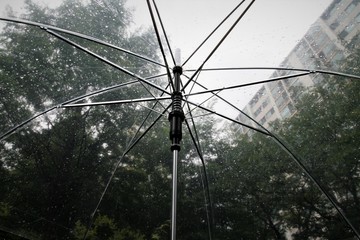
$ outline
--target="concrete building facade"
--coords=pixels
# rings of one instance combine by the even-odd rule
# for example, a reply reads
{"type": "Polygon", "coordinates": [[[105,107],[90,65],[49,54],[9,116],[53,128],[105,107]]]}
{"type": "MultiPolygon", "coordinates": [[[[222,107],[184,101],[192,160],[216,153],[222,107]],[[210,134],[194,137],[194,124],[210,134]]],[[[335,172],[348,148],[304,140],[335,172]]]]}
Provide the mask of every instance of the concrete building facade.
{"type": "MultiPolygon", "coordinates": [[[[315,69],[327,69],[338,70],[342,62],[349,53],[348,48],[349,45],[358,48],[360,43],[358,36],[360,32],[360,0],[334,0],[320,17],[311,27],[282,63],[280,67],[292,68],[315,69]]],[[[318,84],[323,84],[324,75],[316,74],[272,82],[263,85],[244,108],[243,111],[266,128],[270,127],[270,123],[277,119],[282,120],[291,117],[296,113],[295,104],[303,92],[318,84]],[[301,87],[302,91],[296,91],[301,87]]],[[[238,120],[249,125],[256,126],[246,115],[240,113],[238,120]]],[[[273,78],[281,76],[288,75],[291,71],[283,70],[277,70],[269,77],[273,78]]],[[[254,133],[247,128],[241,126],[237,131],[250,136],[254,133]]]]}

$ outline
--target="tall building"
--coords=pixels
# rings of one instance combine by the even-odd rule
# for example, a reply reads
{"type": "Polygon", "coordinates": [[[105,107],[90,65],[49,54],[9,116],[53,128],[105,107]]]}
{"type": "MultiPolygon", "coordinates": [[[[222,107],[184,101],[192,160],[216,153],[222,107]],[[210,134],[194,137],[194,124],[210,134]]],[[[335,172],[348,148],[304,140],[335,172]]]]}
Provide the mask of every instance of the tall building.
{"type": "MultiPolygon", "coordinates": [[[[282,63],[280,67],[295,68],[314,69],[329,68],[337,70],[340,66],[343,59],[349,54],[347,48],[350,42],[354,46],[360,44],[359,37],[357,36],[360,32],[360,0],[334,0],[320,17],[310,28],[305,35],[288,55],[282,63]]],[[[322,84],[323,76],[318,74],[314,75],[311,75],[279,81],[271,82],[263,85],[244,108],[243,111],[265,127],[268,128],[270,123],[277,119],[282,120],[290,117],[294,115],[296,111],[294,105],[303,92],[296,91],[300,87],[305,91],[318,84],[322,84]]],[[[238,120],[249,125],[255,126],[255,124],[247,117],[240,113],[238,120]]],[[[271,75],[272,78],[287,75],[290,71],[278,70],[271,75]]],[[[241,126],[238,131],[249,136],[254,133],[247,128],[241,126]]]]}

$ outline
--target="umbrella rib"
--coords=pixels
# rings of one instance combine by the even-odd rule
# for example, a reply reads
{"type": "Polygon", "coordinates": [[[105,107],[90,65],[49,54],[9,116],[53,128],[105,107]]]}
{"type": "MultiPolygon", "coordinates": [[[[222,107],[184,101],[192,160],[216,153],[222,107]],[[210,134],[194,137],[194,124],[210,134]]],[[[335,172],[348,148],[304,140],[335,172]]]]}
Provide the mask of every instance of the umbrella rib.
{"type": "MultiPolygon", "coordinates": [[[[254,119],[250,116],[237,107],[229,101],[222,97],[217,93],[221,92],[219,91],[216,93],[212,91],[213,96],[219,97],[218,98],[226,103],[243,114],[258,125],[261,129],[262,128],[269,133],[270,133],[269,131],[254,119]]],[[[195,84],[197,84],[201,87],[205,89],[205,90],[209,90],[206,87],[198,83],[195,84]]],[[[187,78],[189,77],[185,75],[187,78]]]]}
{"type": "MultiPolygon", "coordinates": [[[[299,77],[308,75],[313,74],[315,73],[313,72],[308,72],[304,73],[294,74],[290,75],[273,78],[265,79],[267,80],[258,81],[250,83],[236,85],[225,87],[212,89],[204,91],[192,93],[185,94],[185,96],[190,96],[202,94],[211,93],[214,91],[218,91],[234,89],[238,88],[251,86],[255,85],[262,84],[275,81],[283,80],[291,78],[299,77]]],[[[191,78],[190,81],[192,81],[191,78]]]]}
{"type": "MultiPolygon", "coordinates": [[[[226,103],[235,108],[235,109],[241,111],[239,112],[243,112],[234,105],[225,99],[218,95],[222,90],[220,90],[216,93],[213,91],[211,92],[213,95],[205,100],[201,103],[199,104],[201,105],[207,101],[211,98],[215,96],[222,100],[226,103]]],[[[192,80],[194,83],[189,93],[191,93],[191,91],[193,88],[195,84],[200,86],[201,87],[206,90],[208,90],[208,88],[207,88],[201,84],[197,82],[197,78],[196,80],[192,80]]],[[[190,77],[184,74],[183,74],[186,78],[190,79],[190,77]]],[[[193,108],[191,111],[189,111],[190,114],[191,112],[192,111],[198,107],[193,108]]],[[[200,75],[200,72],[199,73],[200,75]]]]}
{"type": "Polygon", "coordinates": [[[16,131],[28,123],[37,118],[55,109],[60,108],[64,105],[75,102],[79,101],[87,97],[93,96],[101,93],[113,90],[117,88],[118,88],[136,83],[139,81],[135,80],[124,83],[116,85],[86,94],[72,99],[66,101],[57,105],[51,107],[37,114],[17,125],[11,129],[0,136],[0,140],[2,140],[16,131]]]}
{"type": "Polygon", "coordinates": [[[297,164],[303,171],[311,180],[325,196],[330,202],[331,204],[346,223],[357,237],[359,240],[360,238],[360,234],[352,224],[351,222],[346,216],[340,206],[338,206],[334,199],[316,179],[297,156],[287,147],[285,143],[284,143],[277,137],[273,134],[269,132],[271,134],[269,135],[285,152],[289,153],[288,154],[297,164]]]}
{"type": "MultiPolygon", "coordinates": [[[[194,81],[194,83],[191,87],[189,91],[189,93],[191,93],[194,87],[197,82],[199,75],[200,77],[200,71],[197,76],[196,74],[196,79],[192,81],[194,81]]],[[[198,107],[196,107],[192,109],[190,109],[190,107],[188,103],[187,103],[189,111],[186,115],[189,114],[191,117],[192,119],[193,117],[191,113],[193,111],[197,108],[198,107]]],[[[201,103],[199,104],[201,105],[203,104],[212,98],[213,97],[210,97],[208,98],[201,103]]],[[[185,77],[189,79],[189,77],[183,74],[185,77]]],[[[185,96],[186,100],[188,97],[189,96],[185,96]]],[[[184,105],[185,107],[185,102],[184,105]]],[[[183,85],[182,86],[183,88],[183,85]]]]}
{"type": "MultiPolygon", "coordinates": [[[[12,128],[11,129],[0,136],[0,140],[2,140],[33,120],[53,110],[58,108],[62,108],[65,105],[76,102],[88,97],[96,95],[113,90],[114,90],[121,87],[137,83],[139,81],[135,80],[124,83],[119,84],[96,91],[83,95],[77,97],[66,101],[57,105],[51,107],[41,112],[26,120],[12,128]]],[[[163,74],[159,74],[161,75],[152,76],[145,79],[148,79],[155,78],[161,76],[163,76],[163,74]]]]}
{"type": "Polygon", "coordinates": [[[57,108],[57,106],[53,106],[53,107],[47,109],[35,115],[28,119],[17,125],[0,136],[0,140],[2,140],[4,139],[19,129],[33,120],[53,110],[57,108]]]}
{"type": "MultiPolygon", "coordinates": [[[[149,107],[145,105],[139,104],[138,105],[140,106],[149,110],[150,110],[149,113],[152,112],[156,112],[154,113],[160,114],[166,117],[166,115],[162,113],[161,112],[156,110],[152,107],[149,107]]],[[[158,102],[159,101],[155,102],[158,103],[158,102]]]]}
{"type": "Polygon", "coordinates": [[[155,32],[159,45],[164,61],[166,68],[168,76],[168,80],[172,86],[173,89],[175,89],[172,81],[171,80],[171,74],[169,69],[170,69],[167,61],[164,49],[162,43],[158,28],[156,24],[155,17],[153,12],[151,6],[150,0],[147,0],[148,9],[151,17],[152,22],[155,32]]]}
{"type": "MultiPolygon", "coordinates": [[[[194,77],[196,77],[195,81],[194,79],[192,80],[194,83],[191,87],[189,91],[189,93],[191,93],[195,85],[199,83],[197,81],[200,75],[201,71],[194,77]]],[[[193,118],[192,114],[192,110],[193,112],[197,107],[195,107],[192,109],[190,107],[188,103],[187,103],[189,111],[186,115],[188,115],[189,114],[191,118],[193,118]]],[[[213,95],[209,97],[199,104],[199,105],[203,105],[204,103],[208,101],[216,95],[213,95]]],[[[190,79],[189,77],[184,74],[183,74],[186,78],[190,79]]],[[[186,100],[188,97],[189,96],[185,96],[186,100]]],[[[220,91],[222,90],[218,91],[218,94],[220,91]]]]}
{"type": "MultiPolygon", "coordinates": [[[[210,92],[212,93],[239,111],[267,132],[270,137],[287,152],[290,156],[306,174],[315,184],[318,188],[326,197],[330,202],[332,205],[341,216],[346,223],[360,240],[360,236],[359,234],[350,221],[346,216],[341,209],[332,198],[330,195],[321,185],[311,173],[294,153],[277,137],[266,128],[263,126],[257,121],[245,113],[225,99],[221,97],[216,93],[210,92]]],[[[207,88],[203,86],[198,83],[197,84],[206,89],[207,88]]],[[[336,75],[342,76],[342,74],[338,74],[336,75]]],[[[331,75],[331,72],[326,72],[331,75]]],[[[303,71],[309,71],[307,70],[300,70],[303,71]]],[[[282,68],[286,70],[288,69],[284,68],[282,68]]]]}
{"type": "MultiPolygon", "coordinates": [[[[209,189],[209,182],[205,163],[202,152],[200,148],[200,142],[199,138],[192,113],[191,113],[195,108],[192,111],[188,102],[187,102],[183,104],[186,104],[189,110],[188,114],[189,114],[193,125],[196,136],[196,141],[195,139],[187,119],[186,118],[184,119],[195,147],[200,158],[202,163],[204,173],[205,181],[205,183],[202,176],[200,171],[200,173],[201,179],[204,190],[205,207],[207,220],[208,232],[208,236],[210,240],[212,239],[212,235],[214,222],[213,218],[214,214],[213,213],[211,197],[209,189]],[[209,209],[207,208],[210,208],[210,215],[209,213],[209,209]]],[[[192,87],[190,91],[191,93],[192,89],[192,87]]],[[[205,103],[208,99],[204,101],[205,103]]]]}
{"type": "MultiPolygon", "coordinates": [[[[316,73],[327,74],[338,76],[360,79],[360,76],[331,71],[321,70],[294,69],[288,68],[232,68],[210,69],[204,69],[202,68],[208,60],[207,58],[206,61],[201,65],[199,69],[195,70],[187,70],[198,72],[202,71],[223,70],[248,70],[252,69],[277,70],[283,70],[304,71],[308,73],[295,75],[291,75],[283,77],[276,79],[270,79],[252,84],[247,84],[227,87],[227,88],[208,90],[204,92],[192,93],[187,94],[186,96],[189,96],[198,94],[211,93],[218,97],[227,103],[229,103],[228,101],[218,96],[218,93],[214,93],[215,91],[219,91],[236,88],[244,87],[257,84],[268,82],[281,80],[298,76],[303,76],[316,73]]],[[[297,163],[303,170],[307,175],[317,186],[329,200],[337,211],[342,217],[354,232],[360,240],[360,235],[352,225],[351,223],[344,214],[341,209],[332,198],[312,175],[302,163],[283,142],[270,132],[258,122],[250,117],[254,121],[260,126],[266,130],[267,134],[256,129],[250,128],[254,130],[269,136],[273,138],[297,163]]],[[[111,44],[106,45],[100,40],[94,39],[90,37],[80,34],[72,34],[73,32],[56,28],[49,26],[48,28],[56,31],[60,31],[69,34],[95,42],[111,47],[111,44]]],[[[143,137],[156,123],[161,117],[161,114],[155,121],[134,143],[130,143],[127,149],[123,154],[118,164],[120,164],[120,162],[123,158],[143,137]]],[[[141,99],[125,100],[119,100],[122,101],[129,101],[121,103],[128,103],[144,101],[157,101],[154,106],[161,100],[170,99],[170,97],[156,97],[152,98],[149,98],[145,100],[141,99]]],[[[22,125],[18,125],[13,132],[22,126],[34,119],[55,109],[59,107],[60,106],[54,106],[38,114],[24,122],[22,125]]],[[[196,145],[196,142],[187,120],[185,120],[191,136],[203,165],[205,171],[205,166],[202,157],[201,153],[201,149],[196,145]]],[[[152,60],[130,52],[126,52],[126,50],[117,49],[142,59],[161,66],[166,67],[169,76],[169,70],[168,66],[163,65],[152,60]]],[[[236,121],[219,114],[209,109],[203,107],[197,106],[204,110],[244,126],[249,127],[236,121]]],[[[2,18],[0,20],[10,21],[15,22],[28,24],[33,22],[27,21],[17,20],[13,20],[2,18]]],[[[74,104],[72,105],[59,105],[64,108],[69,107],[80,107],[79,104],[74,104]]],[[[47,25],[37,24],[29,24],[33,25],[47,28],[47,25]]],[[[184,87],[185,88],[188,84],[195,76],[196,72],[189,80],[184,87]]],[[[1,140],[8,135],[1,135],[0,140],[1,140]]],[[[196,51],[187,59],[187,61],[194,55],[196,51]]],[[[81,100],[81,97],[77,97],[75,101],[81,100]]],[[[162,94],[167,93],[166,90],[162,90],[162,94]]],[[[187,104],[191,104],[196,105],[186,100],[187,104]]],[[[153,1],[157,12],[156,2],[153,1]]],[[[169,106],[162,112],[165,113],[169,106]]],[[[140,80],[134,73],[134,77],[140,80]]],[[[213,53],[212,52],[208,58],[210,58],[213,53]]],[[[196,128],[194,133],[197,135],[196,128]]],[[[130,84],[137,82],[139,81],[134,81],[130,84]]],[[[215,52],[217,47],[212,51],[215,52]]],[[[163,55],[166,62],[165,54],[163,55]]],[[[141,85],[144,82],[140,81],[141,85]]],[[[95,210],[93,214],[94,216],[96,211],[95,210]]],[[[113,171],[115,175],[115,173],[116,169],[113,171]]],[[[103,102],[106,103],[111,103],[109,102],[103,102]]],[[[218,45],[222,44],[220,42],[218,45]]],[[[200,45],[198,48],[202,47],[200,45]]],[[[174,61],[174,57],[172,56],[172,57],[174,61]]],[[[199,139],[196,140],[199,142],[199,139]]],[[[242,112],[241,110],[238,111],[242,112]]],[[[191,110],[190,113],[191,116],[191,110]]]]}
{"type": "MultiPolygon", "coordinates": [[[[192,117],[193,119],[206,116],[212,115],[212,113],[205,113],[207,114],[203,114],[197,115],[192,117]]],[[[184,118],[186,119],[190,119],[190,117],[186,117],[188,118],[184,118]]]]}
{"type": "Polygon", "coordinates": [[[171,94],[167,92],[167,91],[156,85],[139,76],[134,73],[129,71],[122,67],[103,57],[72,41],[51,30],[44,28],[43,28],[45,31],[59,39],[78,49],[79,49],[84,52],[107,64],[117,69],[130,76],[135,78],[141,82],[145,83],[149,85],[162,92],[164,92],[171,96],[171,94]]]}
{"type": "Polygon", "coordinates": [[[155,101],[159,102],[161,100],[167,100],[172,98],[170,97],[158,97],[154,98],[141,98],[137,99],[119,100],[112,101],[94,102],[86,103],[72,104],[68,104],[60,106],[62,108],[68,108],[83,107],[98,106],[122,104],[132,103],[147,102],[151,101],[155,101]]]}
{"type": "Polygon", "coordinates": [[[213,49],[205,60],[193,75],[190,80],[189,79],[185,85],[184,85],[183,89],[187,87],[187,86],[198,72],[201,71],[201,70],[206,63],[213,55],[222,44],[224,41],[236,26],[239,22],[241,20],[251,7],[255,1],[256,0],[252,0],[250,3],[238,18],[229,29],[222,38],[217,44],[214,49],[213,49]]]}
{"type": "Polygon", "coordinates": [[[204,189],[205,188],[206,195],[205,200],[206,208],[206,212],[208,224],[208,230],[209,238],[210,240],[212,239],[213,227],[214,223],[213,222],[213,215],[214,217],[213,211],[211,197],[209,187],[209,181],[205,163],[204,159],[200,145],[199,137],[197,132],[193,118],[191,118],[195,133],[196,139],[195,138],[190,127],[189,123],[187,119],[185,119],[185,122],[193,142],[199,157],[201,161],[204,173],[205,181],[205,183],[201,177],[204,189]],[[210,215],[209,212],[208,207],[209,209],[210,207],[210,215]]]}
{"type": "MultiPolygon", "coordinates": [[[[259,66],[261,67],[232,67],[214,68],[203,68],[202,71],[227,71],[246,70],[283,70],[300,71],[305,71],[307,72],[312,71],[314,70],[300,68],[296,68],[278,67],[263,67],[259,66]]],[[[196,69],[188,69],[185,71],[189,72],[193,72],[198,70],[196,69]]]]}
{"type": "Polygon", "coordinates": [[[119,47],[96,38],[83,34],[53,26],[37,22],[19,19],[13,18],[8,18],[0,17],[0,20],[16,23],[24,24],[39,27],[41,28],[45,28],[59,32],[65,33],[74,36],[87,40],[91,41],[110,48],[120,51],[138,58],[154,64],[162,67],[166,67],[166,66],[151,59],[136,53],[130,51],[119,47]]]}
{"type": "MultiPolygon", "coordinates": [[[[189,93],[192,93],[193,89],[197,83],[198,80],[201,73],[201,72],[202,71],[198,72],[199,73],[195,76],[194,77],[192,81],[193,81],[193,83],[189,91],[189,93]]],[[[184,74],[183,74],[187,79],[191,79],[189,77],[184,74]]]]}
{"type": "Polygon", "coordinates": [[[64,102],[60,104],[60,106],[79,101],[85,98],[101,94],[102,93],[111,91],[121,87],[127,86],[133,84],[138,83],[137,79],[129,82],[119,84],[102,89],[80,96],[64,102]]]}
{"type": "MultiPolygon", "coordinates": [[[[157,97],[145,86],[143,82],[140,82],[141,84],[145,89],[149,94],[150,92],[150,95],[154,98],[152,99],[157,99],[157,97]]],[[[162,105],[162,103],[158,101],[158,102],[165,110],[165,107],[166,106],[162,105]]]]}
{"type": "MultiPolygon", "coordinates": [[[[315,184],[319,189],[326,197],[330,202],[335,209],[342,218],[351,229],[356,236],[360,239],[360,235],[356,229],[352,224],[350,221],[343,212],[341,208],[335,202],[330,195],[321,185],[311,173],[294,153],[278,138],[272,133],[260,124],[255,121],[258,125],[262,127],[265,131],[260,130],[258,129],[242,123],[238,121],[217,113],[214,111],[201,106],[197,106],[200,108],[206,111],[210,112],[233,122],[249,128],[253,130],[261,133],[265,135],[269,136],[274,139],[274,141],[283,148],[305,173],[315,184]]],[[[183,100],[191,104],[195,105],[195,104],[187,100],[183,100]]]]}
{"type": "Polygon", "coordinates": [[[164,34],[165,39],[171,56],[172,60],[174,65],[176,65],[175,57],[174,56],[172,50],[170,46],[169,40],[164,27],[163,22],[162,20],[157,6],[155,0],[152,0],[153,4],[155,8],[155,10],[157,14],[157,16],[159,20],[162,31],[164,34]]]}
{"type": "MultiPolygon", "coordinates": [[[[204,69],[201,71],[214,70],[241,70],[256,69],[283,70],[303,71],[308,73],[305,75],[310,74],[317,73],[320,71],[318,70],[314,70],[303,69],[285,68],[281,67],[277,68],[267,67],[263,68],[263,67],[258,68],[256,67],[252,67],[250,68],[232,68],[204,69]]],[[[247,114],[230,102],[224,98],[217,94],[221,91],[217,93],[214,92],[214,90],[210,90],[210,94],[211,93],[226,103],[230,106],[237,110],[242,114],[244,115],[252,121],[257,125],[262,128],[269,133],[270,133],[268,130],[257,121],[247,114]]],[[[322,71],[327,74],[331,74],[339,76],[344,76],[352,78],[360,79],[360,76],[352,75],[336,72],[322,71]]],[[[193,80],[192,81],[201,87],[206,90],[208,90],[206,87],[199,83],[193,80]]],[[[283,75],[283,77],[279,77],[282,79],[270,79],[270,81],[284,80],[283,75]]],[[[189,80],[189,77],[184,74],[184,76],[188,78],[189,80]]],[[[188,70],[191,71],[196,71],[194,70],[188,70]]],[[[288,78],[286,75],[285,77],[288,78]]]]}
{"type": "Polygon", "coordinates": [[[156,75],[149,77],[144,78],[148,80],[158,78],[160,77],[167,76],[167,73],[163,73],[161,74],[156,75]]]}
{"type": "MultiPolygon", "coordinates": [[[[224,71],[245,70],[277,70],[296,71],[305,72],[318,73],[331,75],[345,77],[351,78],[358,79],[360,80],[360,76],[359,75],[349,74],[341,72],[324,70],[320,69],[311,69],[297,68],[277,67],[231,67],[227,68],[204,68],[200,70],[203,71],[224,71]]],[[[186,72],[191,72],[198,71],[195,69],[189,69],[191,70],[186,70],[186,72]]]]}
{"type": "MultiPolygon", "coordinates": [[[[330,195],[321,185],[311,173],[300,160],[283,142],[266,128],[257,121],[245,113],[225,99],[212,92],[215,95],[239,111],[250,119],[267,132],[270,137],[287,152],[290,156],[306,174],[315,184],[318,188],[326,197],[330,202],[332,205],[341,216],[346,223],[351,229],[360,240],[360,236],[359,234],[350,221],[346,216],[341,209],[332,198],[330,195]]],[[[199,84],[202,87],[206,89],[207,88],[199,84]]]]}
{"type": "MultiPolygon", "coordinates": [[[[140,131],[141,127],[142,128],[149,117],[151,113],[151,111],[149,111],[147,115],[142,122],[139,127],[138,127],[136,132],[133,137],[129,142],[128,146],[126,147],[128,148],[130,147],[132,140],[133,142],[136,136],[140,131]]],[[[84,236],[84,240],[86,238],[88,230],[89,230],[92,224],[93,220],[94,217],[98,208],[99,207],[103,197],[102,195],[100,199],[96,208],[91,216],[86,232],[84,236]]],[[[157,120],[156,120],[157,122],[160,118],[166,111],[165,109],[164,112],[160,114],[159,115],[157,120]]],[[[155,103],[152,108],[152,110],[154,109],[158,102],[155,102],[155,103]]],[[[119,161],[121,162],[122,158],[127,154],[125,152],[119,161]]],[[[143,136],[140,136],[138,140],[139,141],[143,136]]],[[[170,87],[169,86],[168,84],[166,88],[170,87]]],[[[103,192],[103,195],[105,195],[105,192],[103,192]]],[[[161,96],[164,94],[163,92],[161,96]]],[[[168,109],[170,106],[169,104],[168,109]]],[[[113,170],[116,171],[116,170],[117,169],[113,170]]],[[[150,128],[152,127],[151,125],[150,128]]],[[[120,164],[119,162],[118,165],[120,164]]],[[[106,189],[105,191],[107,191],[106,189]]],[[[117,167],[118,169],[118,166],[117,167]]]]}
{"type": "MultiPolygon", "coordinates": [[[[114,177],[116,172],[120,165],[123,159],[136,145],[151,129],[160,119],[166,111],[170,108],[171,104],[170,103],[163,111],[153,122],[136,140],[129,144],[119,160],[117,161],[116,165],[111,174],[110,178],[109,178],[105,187],[97,204],[95,208],[90,217],[88,225],[83,237],[83,240],[85,240],[90,229],[97,211],[114,177]]],[[[144,124],[140,125],[137,132],[139,131],[139,130],[143,125],[144,124]]],[[[134,139],[135,138],[131,139],[134,140],[134,139]]]]}
{"type": "Polygon", "coordinates": [[[311,173],[302,162],[286,145],[286,144],[266,128],[263,126],[257,121],[246,114],[239,110],[240,112],[244,114],[253,121],[259,126],[269,133],[269,136],[286,152],[298,165],[305,173],[315,184],[318,188],[326,197],[338,213],[348,225],[358,238],[360,239],[360,235],[343,212],[341,209],[332,198],[331,196],[321,185],[311,173]]]}
{"type": "MultiPolygon", "coordinates": [[[[147,115],[144,119],[142,123],[139,128],[138,128],[136,133],[135,133],[133,137],[129,142],[129,144],[130,144],[139,132],[142,127],[150,116],[152,111],[157,112],[159,114],[160,114],[164,116],[164,113],[161,113],[154,110],[156,106],[158,103],[158,101],[156,101],[152,107],[151,106],[150,110],[147,115]]],[[[166,90],[170,85],[169,83],[166,87],[166,90]]],[[[162,97],[164,93],[162,93],[160,97],[162,97]]]]}
{"type": "MultiPolygon", "coordinates": [[[[198,104],[192,109],[191,110],[189,106],[189,112],[186,113],[186,115],[192,114],[190,113],[194,111],[194,110],[208,101],[212,98],[216,96],[214,93],[213,95],[212,95],[206,99],[202,101],[202,102],[198,104]]],[[[218,94],[221,90],[216,93],[218,94]]],[[[185,96],[186,98],[189,96],[185,96]]]]}
{"type": "Polygon", "coordinates": [[[2,227],[0,230],[0,233],[6,232],[8,234],[12,234],[10,235],[18,237],[15,239],[26,240],[34,240],[34,238],[31,238],[21,235],[18,234],[8,230],[4,230],[2,227]]]}
{"type": "Polygon", "coordinates": [[[204,110],[208,112],[216,115],[222,118],[230,121],[240,125],[246,127],[255,131],[263,134],[267,136],[271,136],[271,134],[270,134],[266,131],[261,130],[246,124],[242,123],[239,121],[224,115],[216,112],[216,111],[210,109],[197,104],[190,101],[186,99],[182,99],[190,104],[196,106],[199,108],[204,110]]]}
{"type": "MultiPolygon", "coordinates": [[[[239,108],[233,104],[229,101],[222,97],[217,93],[221,92],[219,91],[216,93],[212,91],[211,90],[212,95],[217,97],[224,102],[238,111],[242,114],[246,116],[248,118],[266,131],[270,133],[269,131],[258,122],[254,119],[239,108]]],[[[196,84],[203,88],[203,89],[208,90],[208,88],[207,88],[201,84],[196,82],[196,84]]],[[[185,77],[189,78],[188,76],[184,75],[185,77]]]]}
{"type": "Polygon", "coordinates": [[[183,68],[185,65],[196,53],[209,39],[221,26],[224,22],[226,22],[229,17],[246,1],[244,0],[243,0],[219,23],[215,28],[205,39],[196,49],[185,61],[182,65],[183,68]]]}
{"type": "Polygon", "coordinates": [[[320,70],[313,70],[314,73],[329,74],[329,75],[338,76],[352,78],[360,80],[360,76],[356,75],[343,73],[334,71],[320,70]]]}
{"type": "Polygon", "coordinates": [[[25,236],[21,234],[14,232],[7,228],[0,226],[0,233],[6,232],[4,233],[10,234],[17,237],[17,239],[33,240],[35,239],[29,236],[25,236]]]}
{"type": "Polygon", "coordinates": [[[44,28],[45,31],[70,45],[79,49],[90,55],[103,62],[125,73],[139,80],[139,81],[148,92],[155,98],[156,98],[144,85],[144,83],[148,84],[156,89],[166,93],[169,95],[171,94],[167,92],[167,91],[156,85],[137,75],[125,69],[114,63],[95,53],[76,43],[58,34],[51,30],[45,29],[44,28]]]}

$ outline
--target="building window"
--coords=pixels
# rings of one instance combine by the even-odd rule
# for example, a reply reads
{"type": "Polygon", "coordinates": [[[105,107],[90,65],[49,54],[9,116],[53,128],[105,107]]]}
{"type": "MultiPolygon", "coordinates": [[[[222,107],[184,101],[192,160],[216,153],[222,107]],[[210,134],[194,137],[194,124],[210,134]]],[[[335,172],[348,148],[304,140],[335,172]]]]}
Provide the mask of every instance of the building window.
{"type": "Polygon", "coordinates": [[[331,57],[331,54],[332,56],[336,48],[335,44],[331,42],[330,42],[323,48],[323,52],[327,58],[331,57]]]}
{"type": "Polygon", "coordinates": [[[271,117],[274,113],[275,112],[273,108],[272,108],[266,113],[265,117],[266,119],[270,119],[271,117]]]}
{"type": "Polygon", "coordinates": [[[326,42],[330,41],[330,40],[326,34],[322,31],[319,31],[319,33],[317,37],[315,39],[315,44],[319,45],[321,46],[326,40],[326,42]]]}
{"type": "Polygon", "coordinates": [[[360,22],[360,14],[358,14],[350,24],[349,22],[349,24],[339,35],[340,38],[342,39],[346,38],[346,36],[354,30],[355,26],[357,26],[360,22]]]}
{"type": "Polygon", "coordinates": [[[272,82],[268,83],[268,85],[271,92],[276,86],[276,82],[272,82]]]}
{"type": "Polygon", "coordinates": [[[308,48],[306,43],[303,41],[301,41],[296,48],[295,53],[297,56],[297,57],[301,59],[303,57],[306,50],[308,48]]]}
{"type": "Polygon", "coordinates": [[[275,78],[279,76],[277,71],[275,71],[271,76],[271,78],[275,78]]]}
{"type": "Polygon", "coordinates": [[[338,6],[341,0],[336,0],[331,3],[331,4],[321,17],[322,19],[326,20],[331,16],[338,10],[338,6]]]}
{"type": "Polygon", "coordinates": [[[261,106],[254,112],[254,116],[256,117],[260,114],[262,109],[261,106]]]}
{"type": "Polygon", "coordinates": [[[342,59],[343,61],[345,57],[342,51],[338,51],[334,56],[331,62],[336,66],[339,66],[337,67],[341,66],[342,59]]]}
{"type": "Polygon", "coordinates": [[[288,106],[286,106],[281,112],[282,119],[283,118],[288,118],[291,114],[290,110],[288,106]]]}
{"type": "Polygon", "coordinates": [[[286,103],[286,99],[282,96],[280,96],[275,102],[278,108],[280,108],[286,103]]]}
{"type": "Polygon", "coordinates": [[[253,98],[250,102],[250,106],[251,108],[255,106],[253,105],[255,105],[257,101],[256,100],[258,99],[253,98]]]}
{"type": "Polygon", "coordinates": [[[286,91],[285,90],[282,94],[282,97],[287,100],[288,99],[288,95],[286,91]]]}
{"type": "Polygon", "coordinates": [[[348,27],[346,27],[339,35],[340,38],[344,40],[346,37],[350,32],[349,30],[348,32],[348,27]]]}
{"type": "Polygon", "coordinates": [[[360,12],[355,18],[355,22],[358,23],[360,23],[360,12]]]}
{"type": "Polygon", "coordinates": [[[262,86],[260,90],[259,90],[257,94],[259,95],[259,97],[263,96],[265,91],[265,87],[263,85],[263,88],[262,86]]]}
{"type": "Polygon", "coordinates": [[[279,80],[277,83],[273,85],[275,87],[271,90],[271,94],[275,100],[276,99],[277,99],[284,90],[284,88],[281,82],[279,80]]]}
{"type": "Polygon", "coordinates": [[[355,9],[356,5],[353,3],[349,4],[349,5],[345,10],[346,13],[349,14],[355,9]]]}
{"type": "Polygon", "coordinates": [[[266,118],[264,117],[258,122],[262,125],[266,122],[266,118]]]}
{"type": "Polygon", "coordinates": [[[264,109],[269,103],[269,98],[268,97],[263,101],[262,106],[264,109]]]}
{"type": "Polygon", "coordinates": [[[330,26],[331,29],[334,30],[340,25],[339,22],[335,21],[337,22],[332,23],[330,26]]]}

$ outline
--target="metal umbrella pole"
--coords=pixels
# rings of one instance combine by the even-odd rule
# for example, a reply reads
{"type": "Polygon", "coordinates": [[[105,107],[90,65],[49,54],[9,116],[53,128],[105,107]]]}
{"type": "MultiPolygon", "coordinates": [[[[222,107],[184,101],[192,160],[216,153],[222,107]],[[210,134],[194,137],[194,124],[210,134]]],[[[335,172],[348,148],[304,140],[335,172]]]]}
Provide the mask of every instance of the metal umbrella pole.
{"type": "Polygon", "coordinates": [[[181,86],[180,88],[181,82],[180,76],[182,73],[182,67],[178,66],[173,67],[174,79],[174,90],[172,94],[172,110],[169,115],[170,127],[170,139],[172,143],[171,148],[172,153],[173,151],[173,162],[172,185],[172,201],[171,224],[171,240],[176,240],[176,224],[177,202],[177,169],[178,157],[180,149],[180,142],[182,138],[182,123],[185,117],[182,107],[182,99],[181,86]]]}

